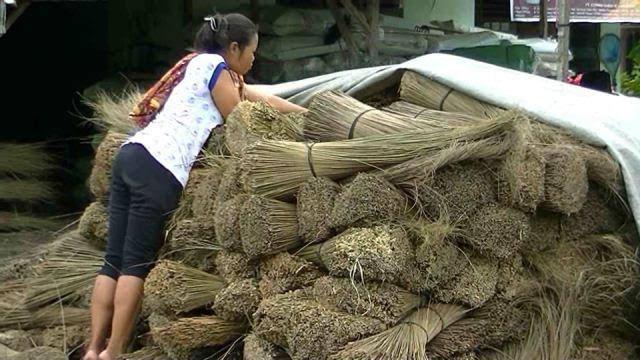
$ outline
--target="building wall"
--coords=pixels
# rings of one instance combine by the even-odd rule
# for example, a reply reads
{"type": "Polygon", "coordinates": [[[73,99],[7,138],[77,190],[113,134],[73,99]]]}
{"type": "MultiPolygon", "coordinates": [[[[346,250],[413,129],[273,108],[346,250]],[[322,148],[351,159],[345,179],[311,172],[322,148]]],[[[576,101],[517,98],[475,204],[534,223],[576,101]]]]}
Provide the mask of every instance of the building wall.
{"type": "Polygon", "coordinates": [[[404,0],[404,17],[416,21],[440,21],[453,20],[457,23],[468,26],[475,26],[475,0],[404,0]]]}
{"type": "MultiPolygon", "coordinates": [[[[234,11],[240,7],[249,8],[250,0],[198,0],[193,2],[193,15],[195,19],[203,17],[216,11],[224,13],[234,11]]],[[[259,0],[259,6],[272,6],[276,4],[276,0],[259,0]]]]}

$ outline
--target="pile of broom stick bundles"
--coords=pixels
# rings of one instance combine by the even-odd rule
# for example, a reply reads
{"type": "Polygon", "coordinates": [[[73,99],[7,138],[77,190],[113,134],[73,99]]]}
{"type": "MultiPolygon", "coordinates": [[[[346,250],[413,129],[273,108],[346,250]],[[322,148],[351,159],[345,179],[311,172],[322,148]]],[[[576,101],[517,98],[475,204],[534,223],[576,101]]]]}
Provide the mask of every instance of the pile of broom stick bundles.
{"type": "MultiPolygon", "coordinates": [[[[31,359],[57,359],[78,358],[82,352],[90,322],[89,306],[93,283],[97,272],[102,265],[107,232],[107,203],[111,164],[120,144],[136,127],[126,118],[130,108],[140,97],[139,92],[131,92],[118,99],[102,94],[92,105],[95,111],[94,123],[106,131],[104,139],[98,148],[89,184],[95,199],[84,212],[75,228],[66,228],[51,234],[51,239],[15,258],[3,260],[0,266],[0,358],[31,359]]],[[[21,148],[17,147],[10,152],[18,154],[22,164],[15,172],[19,175],[30,171],[52,167],[46,161],[52,162],[48,157],[27,156],[39,149],[21,148]]]]}
{"type": "MultiPolygon", "coordinates": [[[[226,121],[226,147],[204,152],[191,174],[180,205],[170,224],[166,244],[146,283],[141,332],[126,359],[235,359],[258,360],[289,359],[533,359],[545,352],[545,359],[623,358],[630,347],[628,324],[632,323],[638,271],[631,242],[638,239],[624,197],[624,188],[617,163],[607,154],[521,112],[494,107],[408,71],[401,80],[398,97],[387,107],[377,109],[339,92],[318,93],[303,115],[282,114],[262,103],[242,102],[226,121]]],[[[84,236],[95,240],[104,236],[104,218],[85,215],[84,236]]],[[[107,137],[96,158],[108,158],[116,144],[107,137]]],[[[45,303],[37,297],[25,302],[34,306],[45,303]]],[[[96,203],[86,213],[104,211],[96,203]]],[[[93,177],[108,176],[107,166],[93,177]]],[[[109,133],[120,134],[116,126],[109,133]]]]}

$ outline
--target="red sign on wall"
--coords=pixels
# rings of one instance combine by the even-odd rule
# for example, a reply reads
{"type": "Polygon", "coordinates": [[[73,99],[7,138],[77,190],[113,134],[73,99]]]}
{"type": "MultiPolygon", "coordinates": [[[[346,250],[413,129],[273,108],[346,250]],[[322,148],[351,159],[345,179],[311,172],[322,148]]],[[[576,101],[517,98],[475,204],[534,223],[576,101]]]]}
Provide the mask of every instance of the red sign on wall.
{"type": "MultiPolygon", "coordinates": [[[[640,0],[599,0],[595,1],[585,0],[570,0],[571,8],[570,22],[640,22],[640,0]]],[[[512,21],[521,22],[531,22],[540,20],[540,13],[539,0],[511,0],[511,17],[512,21]]],[[[557,0],[546,0],[548,3],[548,17],[549,21],[554,21],[557,17],[557,0]]]]}

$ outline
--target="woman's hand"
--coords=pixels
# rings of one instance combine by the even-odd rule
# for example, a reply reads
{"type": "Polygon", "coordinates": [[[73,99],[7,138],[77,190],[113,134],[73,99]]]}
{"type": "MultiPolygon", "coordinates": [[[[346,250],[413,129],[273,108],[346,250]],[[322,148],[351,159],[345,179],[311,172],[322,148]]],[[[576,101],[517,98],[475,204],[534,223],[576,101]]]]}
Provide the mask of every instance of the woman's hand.
{"type": "Polygon", "coordinates": [[[285,113],[290,112],[304,112],[308,109],[292,103],[286,100],[274,95],[264,92],[253,86],[249,85],[245,85],[245,95],[247,100],[254,101],[262,101],[270,105],[281,112],[285,113]]]}

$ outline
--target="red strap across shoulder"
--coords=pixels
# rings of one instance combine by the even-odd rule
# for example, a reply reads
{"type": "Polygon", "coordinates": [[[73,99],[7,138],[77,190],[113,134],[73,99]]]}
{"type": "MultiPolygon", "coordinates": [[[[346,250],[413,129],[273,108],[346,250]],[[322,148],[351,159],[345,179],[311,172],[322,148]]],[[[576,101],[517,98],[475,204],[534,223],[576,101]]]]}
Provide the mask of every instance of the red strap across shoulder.
{"type": "Polygon", "coordinates": [[[133,110],[129,113],[129,117],[138,127],[143,128],[147,126],[155,117],[164,105],[174,87],[184,78],[188,63],[199,53],[190,53],[179,61],[157,82],[144,94],[142,100],[134,106],[133,110]]]}

